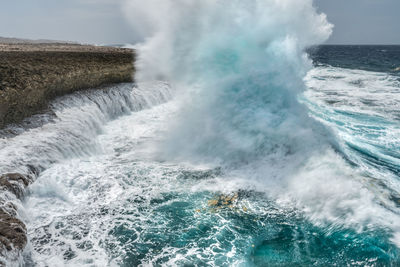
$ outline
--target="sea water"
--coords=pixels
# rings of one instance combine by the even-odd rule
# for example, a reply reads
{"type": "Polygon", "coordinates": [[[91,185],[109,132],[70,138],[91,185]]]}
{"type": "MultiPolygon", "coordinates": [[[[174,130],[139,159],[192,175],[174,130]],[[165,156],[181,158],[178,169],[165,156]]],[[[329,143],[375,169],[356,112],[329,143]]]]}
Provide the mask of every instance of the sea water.
{"type": "Polygon", "coordinates": [[[165,1],[160,7],[155,0],[138,5],[137,1],[127,2],[126,10],[134,22],[139,18],[148,23],[143,25],[144,42],[139,48],[137,83],[75,94],[57,99],[51,106],[52,114],[48,122],[33,129],[14,129],[18,134],[5,137],[0,142],[1,171],[25,171],[26,166],[36,166],[41,173],[20,205],[21,217],[27,223],[29,243],[24,255],[25,264],[35,266],[312,266],[397,266],[400,262],[400,185],[398,179],[400,167],[399,80],[399,47],[380,47],[316,46],[329,36],[332,28],[324,15],[318,14],[310,1],[206,1],[165,1]]]}

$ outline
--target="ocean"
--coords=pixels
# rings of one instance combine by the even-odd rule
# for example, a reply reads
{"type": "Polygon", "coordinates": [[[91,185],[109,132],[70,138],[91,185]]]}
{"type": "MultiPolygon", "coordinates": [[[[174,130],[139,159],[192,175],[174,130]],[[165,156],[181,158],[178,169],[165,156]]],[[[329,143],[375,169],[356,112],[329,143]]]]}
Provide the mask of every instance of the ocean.
{"type": "Polygon", "coordinates": [[[400,76],[392,70],[397,66],[396,55],[400,57],[400,47],[369,47],[323,46],[315,48],[311,54],[314,66],[304,78],[307,89],[298,98],[308,109],[309,117],[327,127],[334,148],[321,154],[303,154],[305,163],[298,164],[289,150],[282,155],[278,147],[272,148],[273,156],[243,155],[249,158],[254,157],[253,162],[244,162],[245,158],[235,159],[233,166],[224,162],[198,163],[180,159],[168,161],[156,152],[180,108],[168,83],[126,84],[108,89],[87,91],[59,98],[50,106],[54,114],[42,115],[53,118],[40,127],[26,130],[16,128],[17,135],[1,139],[1,172],[17,170],[22,166],[34,165],[42,170],[36,182],[30,187],[28,196],[19,204],[29,232],[29,245],[24,259],[28,266],[93,266],[182,265],[247,266],[316,265],[395,266],[400,264],[399,249],[399,213],[400,129],[398,108],[400,85],[400,76]],[[390,52],[394,61],[366,71],[364,57],[387,57],[384,50],[390,52]],[[346,55],[355,50],[359,56],[350,61],[346,55]],[[295,178],[290,173],[291,165],[296,165],[295,178]]]}
{"type": "MultiPolygon", "coordinates": [[[[329,26],[307,6],[293,12],[271,13],[266,22],[263,14],[249,12],[250,16],[240,13],[240,19],[226,25],[227,18],[215,13],[211,25],[182,25],[182,18],[192,17],[192,13],[177,17],[167,28],[174,29],[139,48],[142,56],[138,61],[138,82],[77,93],[59,98],[52,103],[49,112],[29,119],[24,123],[6,128],[0,141],[0,172],[27,172],[32,166],[40,172],[23,201],[13,200],[27,226],[29,242],[21,260],[28,266],[400,266],[400,112],[400,46],[315,46],[329,35],[329,26]],[[158,41],[169,52],[158,57],[157,65],[148,56],[159,50],[158,41]],[[285,32],[276,31],[274,26],[280,26],[285,32]],[[304,20],[312,24],[299,27],[304,20]],[[321,27],[310,27],[319,23],[321,27]]],[[[223,6],[229,16],[236,12],[236,5],[223,6]]]]}

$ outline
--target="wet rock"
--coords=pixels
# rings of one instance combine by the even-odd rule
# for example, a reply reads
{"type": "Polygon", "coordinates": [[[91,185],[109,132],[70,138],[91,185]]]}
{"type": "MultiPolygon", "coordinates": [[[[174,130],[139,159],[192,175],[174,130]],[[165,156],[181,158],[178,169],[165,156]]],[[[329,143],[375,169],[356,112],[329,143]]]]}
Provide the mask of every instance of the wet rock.
{"type": "Polygon", "coordinates": [[[18,198],[22,198],[24,194],[25,190],[26,187],[30,184],[32,180],[30,177],[17,173],[8,173],[10,174],[5,174],[0,176],[0,189],[8,191],[12,193],[18,198]]]}
{"type": "MultiPolygon", "coordinates": [[[[7,258],[7,261],[11,259],[16,260],[21,254],[27,243],[27,232],[25,224],[18,218],[17,208],[16,205],[9,201],[9,197],[5,196],[5,198],[0,198],[0,266],[5,266],[5,263],[1,261],[7,258]]],[[[11,173],[0,176],[0,190],[14,194],[16,198],[22,198],[26,188],[32,182],[31,177],[16,173],[11,173]]]]}
{"type": "MultiPolygon", "coordinates": [[[[15,255],[19,255],[25,247],[27,242],[27,232],[25,224],[19,219],[16,206],[6,198],[0,198],[0,258],[7,258],[10,254],[15,255]]],[[[0,176],[0,190],[14,194],[16,198],[22,198],[25,192],[25,188],[34,180],[32,176],[15,173],[9,173],[0,176]]],[[[33,170],[29,168],[30,172],[34,174],[33,170]]],[[[0,266],[4,265],[0,259],[0,266]]]]}
{"type": "Polygon", "coordinates": [[[239,197],[239,193],[233,193],[235,194],[226,195],[222,194],[220,195],[216,198],[208,201],[208,205],[217,209],[218,209],[226,207],[231,208],[237,203],[239,197]]]}
{"type": "MultiPolygon", "coordinates": [[[[216,195],[213,199],[208,200],[208,207],[210,208],[211,212],[215,212],[223,210],[231,210],[245,212],[245,213],[249,211],[249,210],[245,205],[241,204],[241,201],[246,198],[250,197],[253,192],[254,191],[240,190],[236,191],[238,192],[234,192],[230,194],[220,194],[216,195]]],[[[202,212],[201,208],[196,210],[197,213],[202,212]]]]}
{"type": "Polygon", "coordinates": [[[0,255],[5,253],[5,251],[10,251],[14,249],[21,250],[21,251],[25,248],[27,241],[27,232],[25,224],[17,218],[12,214],[8,213],[4,208],[0,208],[0,255]]]}

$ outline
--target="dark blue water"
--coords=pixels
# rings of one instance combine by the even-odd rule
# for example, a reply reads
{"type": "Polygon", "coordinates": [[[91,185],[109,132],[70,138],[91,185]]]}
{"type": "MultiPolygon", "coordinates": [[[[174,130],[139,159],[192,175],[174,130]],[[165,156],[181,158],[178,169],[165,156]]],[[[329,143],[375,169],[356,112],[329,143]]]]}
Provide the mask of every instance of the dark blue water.
{"type": "MultiPolygon", "coordinates": [[[[399,47],[343,46],[322,46],[311,51],[314,66],[305,77],[306,91],[297,97],[283,84],[271,82],[276,76],[264,71],[263,64],[256,66],[260,72],[250,72],[224,89],[217,99],[218,107],[210,106],[191,121],[187,121],[181,132],[190,133],[190,142],[173,139],[173,157],[193,145],[197,154],[222,157],[220,161],[209,162],[191,155],[173,160],[157,152],[165,146],[165,138],[182,111],[179,100],[167,101],[165,84],[156,84],[151,87],[124,89],[124,94],[100,93],[67,97],[56,102],[52,108],[57,117],[54,122],[2,141],[1,155],[5,168],[12,163],[47,164],[24,203],[30,242],[32,249],[26,261],[38,266],[136,266],[140,265],[167,266],[400,266],[400,151],[400,85],[393,69],[399,62],[399,47]],[[65,151],[56,144],[66,144],[67,139],[72,145],[65,151]],[[203,122],[207,109],[211,110],[212,118],[203,122]],[[118,112],[111,119],[107,114],[117,108],[118,112]],[[82,151],[88,139],[91,146],[82,151]],[[96,133],[86,130],[95,125],[96,133]],[[76,141],[82,139],[82,146],[75,146],[76,141]],[[50,166],[48,158],[57,159],[50,166]]],[[[227,71],[237,71],[233,65],[227,71]]],[[[203,100],[201,93],[195,100],[203,100]]],[[[238,73],[246,73],[247,68],[238,73]]]]}
{"type": "Polygon", "coordinates": [[[25,261],[34,266],[328,266],[400,266],[400,84],[396,69],[399,65],[400,48],[395,46],[324,46],[312,48],[309,52],[314,66],[303,79],[296,79],[297,69],[281,65],[282,55],[273,51],[268,56],[270,61],[258,60],[265,50],[255,45],[251,51],[253,62],[242,56],[249,49],[240,41],[234,49],[227,51],[218,49],[211,58],[213,68],[202,69],[206,85],[214,85],[196,95],[193,103],[173,98],[173,90],[166,83],[127,85],[104,91],[86,92],[58,99],[51,107],[56,117],[50,122],[0,141],[1,171],[21,170],[20,166],[39,164],[44,170],[30,189],[30,193],[23,202],[30,243],[25,261]],[[193,104],[199,111],[186,118],[193,104]],[[176,128],[183,135],[174,136],[176,128]],[[230,77],[221,81],[223,74],[230,77]],[[182,103],[190,107],[182,109],[182,103]]]}
{"type": "Polygon", "coordinates": [[[400,45],[323,45],[315,47],[309,49],[308,52],[315,65],[328,65],[341,68],[357,69],[380,72],[393,73],[393,74],[400,73],[400,49],[400,45]]]}
{"type": "MultiPolygon", "coordinates": [[[[307,76],[305,80],[309,88],[303,100],[310,110],[312,115],[333,130],[335,135],[341,144],[341,152],[346,160],[361,171],[367,188],[373,191],[377,200],[386,208],[395,214],[399,214],[399,194],[400,156],[398,148],[400,147],[400,124],[399,115],[400,99],[399,95],[400,91],[399,69],[400,61],[400,46],[335,46],[327,45],[310,49],[309,52],[315,67],[307,76]]],[[[365,251],[360,254],[366,260],[357,263],[350,260],[354,254],[347,254],[349,265],[396,266],[400,264],[398,253],[400,249],[395,245],[389,245],[393,240],[385,238],[383,232],[374,229],[368,236],[390,246],[376,250],[376,247],[361,237],[360,233],[356,234],[354,242],[368,251],[378,251],[377,262],[367,264],[367,259],[371,260],[374,258],[365,251]]],[[[378,217],[376,213],[370,213],[371,219],[378,217]]]]}

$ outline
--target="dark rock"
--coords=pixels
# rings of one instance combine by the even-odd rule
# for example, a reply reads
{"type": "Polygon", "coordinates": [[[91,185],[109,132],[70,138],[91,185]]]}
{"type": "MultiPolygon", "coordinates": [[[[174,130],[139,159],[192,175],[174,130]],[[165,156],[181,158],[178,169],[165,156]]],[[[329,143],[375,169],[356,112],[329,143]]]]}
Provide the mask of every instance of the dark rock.
{"type": "Polygon", "coordinates": [[[20,220],[16,218],[14,214],[11,214],[4,209],[5,208],[0,208],[0,255],[4,253],[4,249],[8,251],[15,249],[22,251],[25,247],[27,242],[27,232],[25,224],[20,220]]]}
{"type": "MultiPolygon", "coordinates": [[[[25,224],[18,218],[17,208],[14,204],[3,199],[0,199],[0,256],[7,257],[8,252],[19,255],[25,247],[27,242],[27,232],[25,224]]],[[[16,173],[8,173],[0,176],[0,190],[7,191],[13,194],[18,198],[22,198],[26,188],[32,181],[31,177],[16,173]]],[[[5,263],[0,262],[0,266],[5,265],[5,263]]]]}
{"type": "Polygon", "coordinates": [[[97,87],[104,84],[124,82],[129,82],[133,81],[134,67],[133,63],[135,58],[133,50],[104,47],[69,45],[50,45],[45,45],[0,45],[0,127],[3,128],[6,124],[20,122],[23,118],[31,116],[45,109],[50,100],[57,96],[71,93],[78,90],[97,87]]]}
{"type": "Polygon", "coordinates": [[[25,190],[26,187],[30,184],[32,180],[30,177],[17,173],[8,173],[10,174],[5,174],[0,176],[0,188],[1,188],[8,191],[12,193],[18,198],[22,198],[24,194],[25,190]]]}

